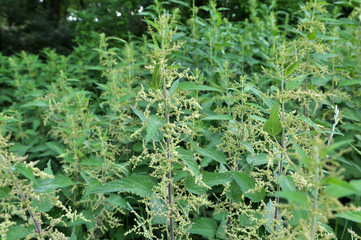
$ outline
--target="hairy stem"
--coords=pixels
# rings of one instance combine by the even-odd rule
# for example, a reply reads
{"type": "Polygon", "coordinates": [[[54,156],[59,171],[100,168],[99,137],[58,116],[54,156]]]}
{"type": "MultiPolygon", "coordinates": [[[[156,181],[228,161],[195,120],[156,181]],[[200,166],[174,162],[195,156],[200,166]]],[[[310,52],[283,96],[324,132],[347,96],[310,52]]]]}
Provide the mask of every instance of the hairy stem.
{"type": "Polygon", "coordinates": [[[16,181],[13,175],[12,174],[12,173],[8,168],[8,172],[13,179],[19,192],[21,197],[21,201],[25,204],[27,210],[31,218],[32,219],[35,226],[36,231],[39,235],[41,232],[41,226],[35,218],[33,212],[28,207],[27,200],[20,187],[18,183],[16,183],[16,181]]]}
{"type": "Polygon", "coordinates": [[[320,172],[319,165],[319,158],[318,149],[316,146],[316,165],[315,184],[315,189],[313,207],[313,214],[312,225],[311,236],[311,240],[314,240],[316,236],[317,230],[317,212],[318,204],[319,186],[319,176],[320,172]]]}
{"type": "MultiPolygon", "coordinates": [[[[171,208],[172,202],[172,188],[171,181],[172,177],[171,172],[170,170],[168,173],[168,182],[169,180],[168,187],[168,204],[169,208],[171,208]]],[[[165,113],[166,123],[169,124],[169,115],[167,101],[167,91],[165,83],[164,85],[164,97],[165,109],[165,113]]],[[[173,240],[174,240],[174,234],[173,217],[173,213],[171,210],[169,218],[170,230],[170,239],[173,240]]],[[[167,149],[166,157],[169,162],[171,157],[170,154],[170,139],[168,136],[167,141],[167,149]]]]}
{"type": "MultiPolygon", "coordinates": [[[[281,177],[283,173],[283,160],[285,157],[285,129],[283,125],[282,132],[282,136],[281,143],[282,151],[281,158],[279,164],[279,176],[281,177]]],[[[284,70],[285,72],[283,65],[282,68],[282,73],[281,90],[282,100],[281,98],[282,110],[282,115],[281,122],[284,123],[285,119],[285,111],[284,92],[284,81],[285,75],[284,70]]],[[[275,209],[274,218],[276,221],[278,218],[278,210],[279,200],[279,196],[277,196],[275,205],[276,205],[275,209]]],[[[281,191],[280,190],[280,184],[278,184],[277,188],[277,192],[281,191]]],[[[275,225],[275,231],[277,226],[278,225],[275,225]]]]}

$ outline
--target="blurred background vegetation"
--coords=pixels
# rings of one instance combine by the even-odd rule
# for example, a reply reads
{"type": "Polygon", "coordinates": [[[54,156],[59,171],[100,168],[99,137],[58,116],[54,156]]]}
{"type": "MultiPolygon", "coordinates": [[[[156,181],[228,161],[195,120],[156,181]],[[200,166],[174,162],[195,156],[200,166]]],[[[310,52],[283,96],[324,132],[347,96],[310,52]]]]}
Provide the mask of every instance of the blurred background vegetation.
{"type": "MultiPolygon", "coordinates": [[[[125,38],[131,35],[140,36],[146,31],[146,25],[142,18],[147,13],[143,11],[148,8],[155,1],[147,0],[33,0],[2,0],[0,7],[0,51],[5,55],[10,55],[18,52],[24,50],[30,53],[39,53],[40,50],[47,47],[54,48],[59,54],[69,54],[76,43],[80,43],[89,39],[93,32],[102,32],[109,36],[114,36],[125,38]]],[[[235,22],[249,18],[251,13],[249,1],[237,0],[222,0],[217,3],[218,7],[223,8],[223,17],[235,22]]],[[[278,19],[281,23],[288,16],[293,16],[290,20],[290,25],[295,24],[297,20],[294,14],[289,14],[299,11],[299,4],[306,2],[303,0],[297,1],[279,0],[276,5],[274,0],[258,1],[265,10],[271,5],[275,5],[274,11],[278,13],[278,19]]],[[[164,7],[170,9],[177,7],[181,10],[181,21],[184,22],[191,17],[191,12],[186,8],[187,2],[190,6],[193,0],[183,1],[172,0],[174,1],[168,1],[164,7]]],[[[203,6],[207,4],[208,0],[198,0],[194,2],[198,6],[203,6]]],[[[341,11],[346,15],[350,10],[344,4],[341,11]]],[[[200,10],[199,15],[201,18],[206,16],[208,12],[200,10]]]]}

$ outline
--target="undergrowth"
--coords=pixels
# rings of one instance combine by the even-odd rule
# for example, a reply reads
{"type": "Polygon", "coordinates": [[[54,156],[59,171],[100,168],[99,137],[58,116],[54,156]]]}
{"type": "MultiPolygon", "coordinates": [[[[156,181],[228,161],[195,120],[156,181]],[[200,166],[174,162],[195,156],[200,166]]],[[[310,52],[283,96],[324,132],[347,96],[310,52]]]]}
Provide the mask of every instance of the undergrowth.
{"type": "Polygon", "coordinates": [[[277,0],[268,5],[248,0],[250,18],[240,22],[232,22],[222,16],[227,9],[218,7],[214,0],[203,6],[197,6],[195,1],[171,1],[179,4],[180,9],[167,9],[167,1],[157,1],[142,13],[149,30],[141,39],[134,36],[124,39],[91,32],[86,40],[81,41],[70,55],[63,56],[44,48],[42,55],[21,54],[8,57],[0,55],[1,112],[0,123],[0,239],[288,239],[361,239],[361,213],[360,206],[361,176],[360,51],[361,13],[359,1],[333,3],[310,1],[300,7],[300,11],[293,14],[277,11],[277,0]],[[353,10],[349,16],[341,15],[341,6],[353,10]],[[181,11],[190,11],[192,17],[184,21],[181,11]],[[298,17],[298,26],[291,26],[287,20],[298,17]]]}

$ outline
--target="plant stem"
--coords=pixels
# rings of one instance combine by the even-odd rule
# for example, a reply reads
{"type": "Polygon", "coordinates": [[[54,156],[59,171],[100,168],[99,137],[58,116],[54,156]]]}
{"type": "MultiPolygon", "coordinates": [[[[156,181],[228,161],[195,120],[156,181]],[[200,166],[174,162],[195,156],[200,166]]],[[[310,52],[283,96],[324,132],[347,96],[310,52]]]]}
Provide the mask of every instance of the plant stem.
{"type": "Polygon", "coordinates": [[[34,223],[36,230],[36,231],[39,235],[41,232],[41,226],[35,218],[32,211],[27,207],[27,203],[26,202],[27,200],[20,187],[18,183],[16,183],[15,178],[12,174],[12,173],[9,169],[7,170],[10,175],[11,177],[12,175],[13,181],[14,181],[17,188],[19,192],[21,197],[21,201],[26,204],[26,208],[30,216],[34,223]]]}
{"type": "Polygon", "coordinates": [[[311,240],[314,240],[317,232],[317,214],[316,212],[318,207],[318,203],[319,179],[319,159],[318,148],[316,145],[316,165],[315,184],[315,193],[313,207],[313,214],[312,225],[311,236],[311,240]]]}
{"type": "MultiPolygon", "coordinates": [[[[285,156],[285,152],[284,154],[285,148],[285,129],[283,125],[282,132],[282,138],[281,143],[282,151],[281,158],[279,164],[279,176],[281,177],[283,173],[283,160],[285,156]]],[[[282,67],[282,73],[281,90],[282,100],[281,98],[282,110],[282,117],[281,122],[284,123],[285,119],[285,113],[284,94],[284,84],[285,72],[283,64],[282,67]]],[[[276,199],[276,204],[274,218],[276,221],[278,217],[278,210],[279,200],[279,196],[277,196],[276,199]]],[[[277,188],[277,192],[281,191],[280,190],[280,184],[278,184],[277,188]]],[[[277,224],[276,226],[275,224],[275,232],[276,230],[277,224]]]]}
{"type": "MultiPolygon", "coordinates": [[[[168,182],[169,180],[168,187],[168,204],[169,208],[171,208],[172,202],[172,191],[171,178],[172,180],[171,169],[168,173],[168,182]]],[[[169,115],[167,101],[167,97],[168,99],[166,85],[164,82],[164,97],[165,109],[165,113],[166,123],[169,124],[169,115]]],[[[169,218],[170,230],[170,239],[173,240],[174,240],[174,235],[173,216],[173,211],[171,211],[170,214],[169,218]]],[[[166,157],[169,162],[171,157],[170,154],[170,139],[168,136],[167,141],[167,150],[166,157]]]]}
{"type": "MultiPolygon", "coordinates": [[[[305,79],[304,86],[304,91],[306,94],[308,89],[307,86],[307,74],[305,79]]],[[[303,114],[306,118],[306,112],[307,114],[306,109],[306,103],[303,107],[303,114]]],[[[309,54],[307,54],[306,66],[308,66],[309,62],[309,54]]]]}

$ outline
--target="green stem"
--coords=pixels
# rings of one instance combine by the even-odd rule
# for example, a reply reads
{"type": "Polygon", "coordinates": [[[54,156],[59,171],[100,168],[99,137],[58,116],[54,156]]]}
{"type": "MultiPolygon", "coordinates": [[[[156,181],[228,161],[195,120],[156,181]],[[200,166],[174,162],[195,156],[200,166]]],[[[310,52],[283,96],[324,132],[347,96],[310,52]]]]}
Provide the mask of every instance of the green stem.
{"type": "MultiPolygon", "coordinates": [[[[279,164],[279,176],[281,177],[283,173],[283,160],[285,157],[285,152],[284,154],[285,148],[285,129],[283,125],[282,132],[282,138],[281,143],[282,151],[281,158],[279,164]]],[[[285,112],[284,93],[284,79],[285,77],[284,70],[285,72],[283,64],[282,67],[282,73],[281,90],[282,100],[281,98],[282,110],[282,118],[281,120],[283,124],[285,121],[285,112]]],[[[278,210],[279,200],[279,196],[277,196],[276,199],[276,204],[274,218],[276,221],[278,218],[278,210]]],[[[280,190],[280,184],[278,184],[277,188],[277,192],[281,191],[280,190]]],[[[276,230],[277,224],[276,226],[275,224],[275,232],[276,230]]]]}

